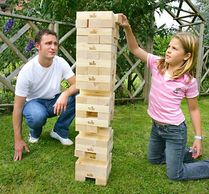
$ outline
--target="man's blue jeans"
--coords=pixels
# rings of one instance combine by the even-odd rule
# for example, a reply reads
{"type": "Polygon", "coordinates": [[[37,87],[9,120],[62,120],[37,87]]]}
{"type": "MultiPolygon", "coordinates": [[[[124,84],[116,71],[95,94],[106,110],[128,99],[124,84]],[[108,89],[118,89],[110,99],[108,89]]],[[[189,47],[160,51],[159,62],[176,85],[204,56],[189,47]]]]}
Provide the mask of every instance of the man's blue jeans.
{"type": "Polygon", "coordinates": [[[148,159],[151,163],[156,164],[161,164],[166,163],[167,175],[169,179],[176,180],[185,180],[198,179],[209,178],[209,160],[193,162],[191,155],[186,147],[187,137],[187,128],[185,122],[181,123],[179,126],[173,125],[160,124],[153,122],[150,138],[148,154],[148,159]]]}
{"type": "MultiPolygon", "coordinates": [[[[34,99],[26,103],[23,110],[23,114],[30,129],[30,132],[31,136],[35,138],[39,138],[41,134],[42,130],[42,128],[45,124],[47,120],[47,118],[50,118],[56,116],[58,116],[54,114],[54,108],[53,106],[60,95],[61,94],[57,94],[54,99],[34,99]]],[[[63,111],[59,116],[54,126],[54,131],[58,133],[61,137],[66,138],[68,138],[68,128],[72,121],[75,116],[75,95],[71,95],[68,99],[66,111],[63,111]]]]}

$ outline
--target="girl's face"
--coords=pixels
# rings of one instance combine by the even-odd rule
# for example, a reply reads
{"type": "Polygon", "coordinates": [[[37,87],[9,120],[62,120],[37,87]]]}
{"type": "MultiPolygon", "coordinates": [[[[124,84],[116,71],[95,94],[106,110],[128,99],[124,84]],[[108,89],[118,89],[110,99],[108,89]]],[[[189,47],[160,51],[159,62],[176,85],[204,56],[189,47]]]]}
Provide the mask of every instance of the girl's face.
{"type": "Polygon", "coordinates": [[[182,65],[190,56],[192,54],[188,53],[185,53],[185,52],[181,43],[177,38],[172,38],[170,42],[166,51],[165,59],[165,63],[166,61],[170,66],[174,66],[178,67],[182,65]]]}

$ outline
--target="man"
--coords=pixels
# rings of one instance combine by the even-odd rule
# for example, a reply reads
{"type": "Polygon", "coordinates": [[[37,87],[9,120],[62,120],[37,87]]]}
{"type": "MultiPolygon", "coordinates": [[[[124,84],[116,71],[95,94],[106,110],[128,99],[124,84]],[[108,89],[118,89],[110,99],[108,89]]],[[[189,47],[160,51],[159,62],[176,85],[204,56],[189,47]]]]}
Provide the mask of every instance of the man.
{"type": "Polygon", "coordinates": [[[42,130],[42,129],[48,118],[58,115],[59,116],[50,134],[51,137],[60,141],[64,145],[72,145],[73,143],[68,137],[68,128],[72,121],[75,115],[75,95],[78,91],[75,86],[75,76],[68,63],[62,58],[57,56],[58,42],[56,33],[47,29],[41,31],[36,35],[35,42],[36,49],[38,50],[38,55],[23,66],[18,76],[15,91],[15,95],[13,115],[13,123],[15,147],[14,160],[22,160],[22,153],[25,149],[29,153],[29,149],[22,137],[22,121],[24,117],[29,128],[29,137],[28,139],[29,143],[38,143],[42,130]],[[62,92],[61,91],[60,84],[63,79],[67,80],[70,86],[69,88],[62,92]]]}

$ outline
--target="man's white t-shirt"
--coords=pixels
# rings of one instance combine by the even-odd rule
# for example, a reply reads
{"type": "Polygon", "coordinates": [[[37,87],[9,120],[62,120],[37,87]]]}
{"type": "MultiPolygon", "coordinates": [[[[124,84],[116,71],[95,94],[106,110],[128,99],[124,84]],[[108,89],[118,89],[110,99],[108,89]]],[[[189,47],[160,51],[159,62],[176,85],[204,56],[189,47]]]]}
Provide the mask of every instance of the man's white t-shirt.
{"type": "Polygon", "coordinates": [[[61,57],[57,56],[54,57],[53,62],[51,66],[46,68],[46,67],[41,66],[39,62],[38,61],[38,56],[35,56],[34,58],[25,64],[19,73],[16,84],[15,93],[18,96],[26,97],[27,102],[28,101],[34,99],[40,98],[45,99],[50,99],[54,98],[55,95],[61,92],[61,82],[62,80],[71,78],[74,74],[71,68],[67,62],[66,60],[61,57]]]}

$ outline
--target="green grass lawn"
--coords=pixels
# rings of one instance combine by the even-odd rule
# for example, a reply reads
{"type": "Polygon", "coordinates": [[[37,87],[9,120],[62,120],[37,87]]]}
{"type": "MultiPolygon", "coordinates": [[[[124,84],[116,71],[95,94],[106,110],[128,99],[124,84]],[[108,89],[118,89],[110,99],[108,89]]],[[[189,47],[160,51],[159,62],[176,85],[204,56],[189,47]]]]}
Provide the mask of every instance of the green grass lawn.
{"type": "MultiPolygon", "coordinates": [[[[58,141],[51,139],[49,135],[50,131],[56,119],[50,119],[44,129],[39,143],[35,145],[30,145],[30,154],[25,153],[23,161],[13,162],[13,131],[11,119],[11,115],[0,115],[0,132],[1,136],[0,145],[0,193],[5,194],[11,194],[15,193],[22,194],[67,194],[65,193],[75,194],[137,194],[205,194],[209,193],[209,179],[205,180],[176,182],[167,179],[164,165],[159,166],[148,163],[147,159],[147,148],[149,137],[151,121],[146,112],[147,106],[140,101],[135,104],[131,104],[115,107],[114,119],[111,124],[114,130],[114,146],[112,154],[112,169],[107,186],[96,186],[93,180],[89,179],[84,182],[75,181],[74,176],[74,166],[77,159],[74,155],[74,146],[68,147],[62,146],[58,141]]],[[[205,138],[204,143],[204,150],[203,159],[209,159],[209,116],[208,112],[209,104],[209,97],[202,97],[199,101],[205,138]]],[[[186,103],[183,102],[182,107],[186,117],[188,128],[188,145],[191,145],[193,141],[193,131],[186,103]]],[[[74,129],[74,124],[70,128],[70,137],[74,140],[77,134],[74,129]]],[[[23,129],[23,134],[26,141],[28,134],[27,127],[24,123],[23,129]]]]}

